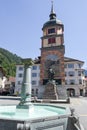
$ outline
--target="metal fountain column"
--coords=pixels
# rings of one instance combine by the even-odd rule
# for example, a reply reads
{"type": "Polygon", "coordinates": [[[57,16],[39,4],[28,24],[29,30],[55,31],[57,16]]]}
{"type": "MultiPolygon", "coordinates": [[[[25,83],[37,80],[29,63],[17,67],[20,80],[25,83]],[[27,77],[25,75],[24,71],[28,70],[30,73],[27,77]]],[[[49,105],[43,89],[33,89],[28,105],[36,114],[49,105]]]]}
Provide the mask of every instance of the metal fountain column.
{"type": "Polygon", "coordinates": [[[26,64],[24,66],[24,74],[22,86],[21,93],[21,102],[19,103],[23,104],[26,104],[30,102],[31,102],[31,66],[30,66],[26,64]]]}
{"type": "Polygon", "coordinates": [[[22,86],[21,91],[21,98],[20,102],[17,106],[17,108],[23,109],[27,109],[31,107],[32,106],[31,99],[31,66],[28,64],[24,64],[24,73],[22,86]]]}

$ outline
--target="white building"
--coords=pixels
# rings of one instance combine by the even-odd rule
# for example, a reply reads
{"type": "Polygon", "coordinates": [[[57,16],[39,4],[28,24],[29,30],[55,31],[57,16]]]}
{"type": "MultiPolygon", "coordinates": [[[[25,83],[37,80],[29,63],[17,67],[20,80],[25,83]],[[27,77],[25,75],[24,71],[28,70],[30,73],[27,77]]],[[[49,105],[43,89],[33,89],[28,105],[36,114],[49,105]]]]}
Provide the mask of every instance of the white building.
{"type": "Polygon", "coordinates": [[[67,91],[70,96],[79,96],[79,95],[83,96],[85,92],[83,91],[85,90],[84,87],[84,69],[82,69],[82,67],[84,63],[84,62],[79,60],[65,57],[64,61],[66,62],[64,62],[65,66],[65,86],[67,91]]]}
{"type": "MultiPolygon", "coordinates": [[[[38,87],[40,83],[40,64],[36,64],[32,66],[31,71],[31,76],[32,90],[32,96],[37,96],[38,94],[38,87]]],[[[24,65],[17,65],[16,68],[16,76],[15,89],[15,94],[20,94],[21,92],[21,88],[23,79],[24,69],[24,65]]]]}
{"type": "Polygon", "coordinates": [[[5,82],[6,84],[7,78],[5,76],[5,72],[1,66],[0,68],[0,89],[4,89],[5,87],[5,82]]]}
{"type": "MultiPolygon", "coordinates": [[[[80,96],[84,95],[85,91],[84,93],[84,72],[83,74],[84,70],[83,71],[82,67],[84,63],[84,62],[79,60],[65,57],[64,59],[65,71],[65,87],[67,92],[69,96],[78,96],[82,95],[80,96]]],[[[43,86],[40,86],[40,58],[38,63],[37,61],[36,64],[33,65],[31,69],[31,75],[32,91],[32,96],[38,96],[39,98],[39,94],[43,93],[42,91],[45,89],[41,87],[43,86]]],[[[21,91],[21,88],[23,79],[24,67],[23,65],[17,65],[16,68],[16,77],[15,90],[15,94],[18,93],[22,92],[21,91]]]]}

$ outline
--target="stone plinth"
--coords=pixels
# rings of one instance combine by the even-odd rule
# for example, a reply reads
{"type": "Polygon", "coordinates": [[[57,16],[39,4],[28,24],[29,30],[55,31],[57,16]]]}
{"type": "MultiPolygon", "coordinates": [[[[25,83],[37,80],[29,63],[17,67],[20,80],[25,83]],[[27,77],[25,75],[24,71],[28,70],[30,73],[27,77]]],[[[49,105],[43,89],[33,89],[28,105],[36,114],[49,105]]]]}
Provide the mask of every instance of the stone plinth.
{"type": "Polygon", "coordinates": [[[53,80],[51,81],[49,81],[45,87],[45,90],[43,95],[43,99],[49,99],[58,100],[57,88],[55,87],[57,87],[55,81],[53,80]]]}

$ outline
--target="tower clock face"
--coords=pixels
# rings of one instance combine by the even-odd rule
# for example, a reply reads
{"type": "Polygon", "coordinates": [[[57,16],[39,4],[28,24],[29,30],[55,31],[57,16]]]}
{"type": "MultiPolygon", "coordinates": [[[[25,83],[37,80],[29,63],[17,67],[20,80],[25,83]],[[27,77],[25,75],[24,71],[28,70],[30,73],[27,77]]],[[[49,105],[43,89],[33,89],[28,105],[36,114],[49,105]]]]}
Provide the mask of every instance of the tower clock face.
{"type": "Polygon", "coordinates": [[[60,64],[59,59],[57,55],[48,55],[46,58],[44,67],[45,73],[45,77],[49,78],[48,77],[48,73],[49,69],[52,69],[55,73],[54,77],[56,77],[60,75],[60,64]]]}
{"type": "Polygon", "coordinates": [[[58,60],[58,56],[56,55],[51,55],[53,54],[49,55],[46,57],[46,60],[57,61],[58,60]]]}

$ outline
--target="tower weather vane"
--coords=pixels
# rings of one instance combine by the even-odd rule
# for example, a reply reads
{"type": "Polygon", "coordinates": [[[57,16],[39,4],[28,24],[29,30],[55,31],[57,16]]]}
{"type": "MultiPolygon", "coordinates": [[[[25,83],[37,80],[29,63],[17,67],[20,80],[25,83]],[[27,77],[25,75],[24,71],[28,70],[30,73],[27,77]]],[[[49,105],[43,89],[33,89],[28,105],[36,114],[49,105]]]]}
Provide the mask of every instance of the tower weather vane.
{"type": "Polygon", "coordinates": [[[53,0],[51,2],[53,6],[53,0]]]}
{"type": "Polygon", "coordinates": [[[54,2],[55,1],[51,0],[52,5],[52,9],[54,5],[54,2]]]}
{"type": "Polygon", "coordinates": [[[55,1],[51,0],[52,5],[53,3],[55,1]]]}

